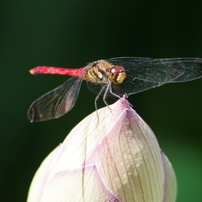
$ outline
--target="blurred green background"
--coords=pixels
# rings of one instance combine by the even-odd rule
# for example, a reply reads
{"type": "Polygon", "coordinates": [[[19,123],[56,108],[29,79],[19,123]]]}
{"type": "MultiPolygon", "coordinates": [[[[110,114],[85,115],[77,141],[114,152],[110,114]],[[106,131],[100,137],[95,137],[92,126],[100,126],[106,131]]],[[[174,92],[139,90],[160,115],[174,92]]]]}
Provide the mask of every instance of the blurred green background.
{"type": "MultiPolygon", "coordinates": [[[[40,123],[29,123],[26,113],[31,102],[43,94],[64,82],[69,77],[56,75],[45,75],[33,76],[28,73],[29,69],[39,65],[45,65],[75,68],[83,67],[87,63],[95,60],[121,56],[139,56],[159,58],[172,57],[202,57],[202,31],[201,20],[202,1],[156,1],[96,0],[67,0],[40,0],[32,1],[18,0],[0,1],[0,57],[1,61],[0,80],[1,103],[0,132],[1,142],[0,151],[1,156],[0,177],[0,201],[12,201],[21,202],[26,200],[28,189],[33,176],[43,159],[60,143],[77,123],[94,110],[94,101],[95,95],[88,90],[84,82],[77,102],[73,110],[59,119],[40,123]]],[[[132,96],[129,99],[135,109],[154,131],[161,147],[171,161],[176,173],[178,182],[178,202],[201,202],[202,180],[202,149],[201,145],[202,127],[202,79],[180,84],[170,84],[132,96]]],[[[98,107],[104,106],[101,100],[98,107]]]]}

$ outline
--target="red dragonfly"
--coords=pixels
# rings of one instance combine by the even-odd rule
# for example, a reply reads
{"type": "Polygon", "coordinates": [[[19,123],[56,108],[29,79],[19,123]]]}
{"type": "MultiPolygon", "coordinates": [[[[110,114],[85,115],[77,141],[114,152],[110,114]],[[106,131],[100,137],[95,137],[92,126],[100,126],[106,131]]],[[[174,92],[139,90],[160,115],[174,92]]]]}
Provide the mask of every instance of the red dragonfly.
{"type": "Polygon", "coordinates": [[[125,94],[127,96],[156,87],[160,86],[167,83],[182,82],[193,80],[202,77],[202,58],[181,58],[159,59],[155,59],[140,57],[118,57],[105,60],[100,60],[93,62],[82,68],[76,69],[71,69],[43,66],[39,66],[30,70],[30,74],[60,74],[73,76],[61,85],[45,94],[40,97],[32,103],[28,111],[28,117],[31,122],[36,121],[43,121],[58,118],[71,110],[75,104],[79,93],[81,84],[83,80],[86,80],[88,85],[89,89],[97,94],[96,101],[101,96],[103,96],[103,100],[107,106],[106,97],[110,95],[118,98],[125,94]]]}

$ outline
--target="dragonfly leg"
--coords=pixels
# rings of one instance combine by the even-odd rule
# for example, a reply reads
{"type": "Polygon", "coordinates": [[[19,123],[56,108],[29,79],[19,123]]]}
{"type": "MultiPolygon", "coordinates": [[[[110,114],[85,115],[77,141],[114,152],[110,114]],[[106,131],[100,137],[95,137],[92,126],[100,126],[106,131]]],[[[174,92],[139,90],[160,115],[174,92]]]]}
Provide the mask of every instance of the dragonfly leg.
{"type": "Polygon", "coordinates": [[[118,98],[122,98],[121,97],[112,91],[111,83],[110,82],[109,88],[109,92],[114,96],[118,98]]]}
{"type": "MultiPolygon", "coordinates": [[[[105,90],[106,86],[103,86],[100,91],[97,95],[95,99],[95,106],[96,112],[98,108],[97,107],[97,101],[104,90],[105,90]]],[[[107,106],[109,104],[106,104],[105,100],[104,102],[107,106]]]]}
{"type": "MultiPolygon", "coordinates": [[[[96,111],[97,119],[98,117],[98,121],[99,123],[99,118],[97,110],[98,110],[97,105],[97,101],[104,90],[105,90],[106,86],[106,85],[102,87],[100,91],[97,95],[94,102],[95,107],[96,111]]],[[[106,104],[105,100],[104,102],[108,107],[108,104],[106,104]]]]}
{"type": "Polygon", "coordinates": [[[106,100],[107,94],[107,93],[111,91],[111,82],[109,82],[104,93],[103,97],[103,101],[110,111],[112,113],[111,109],[108,104],[106,100]]]}

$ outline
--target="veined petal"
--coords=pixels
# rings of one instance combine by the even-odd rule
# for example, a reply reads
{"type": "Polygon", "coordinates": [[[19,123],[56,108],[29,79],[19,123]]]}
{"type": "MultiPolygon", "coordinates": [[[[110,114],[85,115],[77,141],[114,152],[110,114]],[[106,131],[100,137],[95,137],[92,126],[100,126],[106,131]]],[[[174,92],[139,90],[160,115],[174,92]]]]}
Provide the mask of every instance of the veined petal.
{"type": "Polygon", "coordinates": [[[71,171],[70,170],[66,171],[62,171],[55,174],[44,189],[44,193],[41,199],[41,201],[46,202],[62,202],[73,201],[71,202],[87,201],[85,202],[92,201],[101,202],[105,201],[112,202],[117,201],[115,202],[120,202],[116,196],[109,190],[107,189],[102,180],[95,166],[87,166],[87,167],[80,169],[75,169],[71,171]]]}
{"type": "Polygon", "coordinates": [[[164,198],[163,202],[175,202],[176,200],[177,192],[177,188],[176,177],[173,169],[171,164],[168,159],[164,154],[162,151],[162,159],[164,167],[165,179],[164,194],[164,198]]]}

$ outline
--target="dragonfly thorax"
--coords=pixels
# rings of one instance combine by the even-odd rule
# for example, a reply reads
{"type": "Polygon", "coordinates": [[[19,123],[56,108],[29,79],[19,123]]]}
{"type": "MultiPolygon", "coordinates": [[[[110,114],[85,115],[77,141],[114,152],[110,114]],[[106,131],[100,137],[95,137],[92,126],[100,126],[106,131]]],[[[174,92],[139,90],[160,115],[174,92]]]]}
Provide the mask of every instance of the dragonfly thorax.
{"type": "Polygon", "coordinates": [[[99,60],[97,61],[92,63],[87,66],[87,71],[84,77],[85,80],[93,83],[108,83],[109,81],[108,77],[108,73],[110,69],[113,66],[104,60],[99,60]]]}
{"type": "Polygon", "coordinates": [[[97,61],[92,63],[87,67],[88,69],[84,78],[86,80],[95,83],[99,83],[104,84],[102,83],[107,83],[111,82],[115,84],[120,84],[123,82],[126,77],[126,73],[124,67],[120,66],[114,66],[104,60],[99,60],[97,61]]]}

